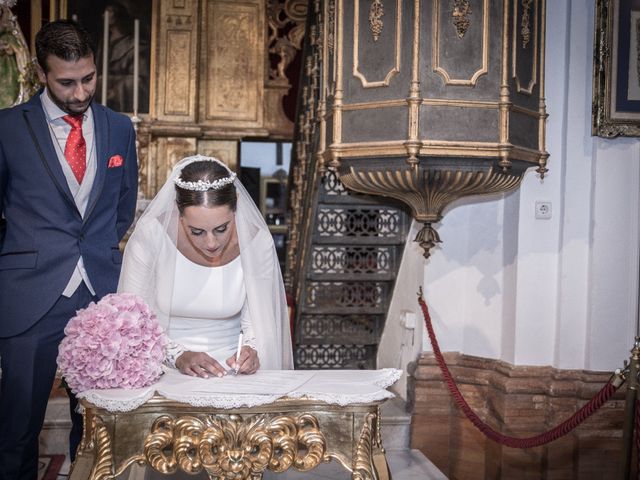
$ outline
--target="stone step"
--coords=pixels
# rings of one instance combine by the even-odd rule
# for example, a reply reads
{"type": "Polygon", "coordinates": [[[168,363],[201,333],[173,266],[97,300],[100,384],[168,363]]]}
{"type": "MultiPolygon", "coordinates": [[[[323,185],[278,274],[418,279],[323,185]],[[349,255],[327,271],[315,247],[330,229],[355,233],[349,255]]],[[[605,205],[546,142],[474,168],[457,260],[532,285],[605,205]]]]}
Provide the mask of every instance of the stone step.
{"type": "Polygon", "coordinates": [[[402,398],[396,397],[385,402],[381,408],[381,430],[383,447],[388,451],[393,450],[409,450],[410,440],[411,416],[406,410],[406,403],[402,398]]]}

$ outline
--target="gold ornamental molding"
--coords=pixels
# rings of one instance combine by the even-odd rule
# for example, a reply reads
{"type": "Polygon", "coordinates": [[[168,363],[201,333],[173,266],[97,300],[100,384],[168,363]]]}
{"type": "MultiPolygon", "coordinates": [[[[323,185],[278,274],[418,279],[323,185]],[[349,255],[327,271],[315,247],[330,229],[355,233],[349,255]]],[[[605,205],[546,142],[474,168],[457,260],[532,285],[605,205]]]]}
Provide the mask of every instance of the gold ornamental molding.
{"type": "Polygon", "coordinates": [[[373,433],[375,416],[374,414],[368,414],[365,419],[362,429],[359,442],[356,451],[356,455],[352,479],[355,480],[367,480],[375,478],[372,468],[373,461],[372,454],[372,449],[375,438],[373,433]]]}
{"type": "MultiPolygon", "coordinates": [[[[396,162],[395,167],[390,165],[373,165],[369,167],[356,169],[348,165],[348,161],[343,161],[340,171],[340,179],[347,188],[362,193],[387,196],[402,201],[411,208],[413,217],[425,225],[418,233],[416,238],[424,252],[424,258],[429,259],[431,248],[442,241],[432,224],[442,220],[442,213],[446,205],[460,198],[470,196],[477,196],[510,191],[518,187],[523,178],[524,168],[517,171],[514,167],[505,173],[495,161],[488,159],[484,168],[465,168],[463,161],[457,166],[431,160],[421,162],[419,168],[396,162]]],[[[471,160],[467,166],[481,163],[471,160]]]]}
{"type": "MultiPolygon", "coordinates": [[[[425,98],[419,100],[419,104],[428,106],[451,107],[460,108],[458,107],[476,108],[494,110],[498,110],[500,106],[500,102],[494,101],[462,100],[447,99],[425,98]]],[[[408,106],[409,100],[404,98],[370,102],[366,102],[343,104],[342,111],[351,111],[408,106]]],[[[537,118],[540,116],[540,112],[515,105],[511,105],[510,109],[515,112],[526,114],[537,118]]],[[[326,114],[327,118],[331,116],[330,112],[326,114]]]]}
{"type": "Polygon", "coordinates": [[[470,20],[469,17],[472,13],[471,6],[469,0],[454,0],[454,4],[452,13],[453,23],[456,28],[458,38],[462,39],[465,35],[470,24],[470,20]]]}
{"type": "MultiPolygon", "coordinates": [[[[517,92],[522,94],[531,95],[536,84],[538,57],[538,23],[539,19],[538,8],[539,0],[523,0],[521,5],[518,0],[514,0],[514,6],[513,28],[512,41],[512,75],[515,81],[517,92]],[[517,69],[517,61],[519,52],[517,39],[519,30],[518,25],[518,11],[522,11],[520,34],[522,35],[522,48],[526,49],[524,32],[525,14],[527,18],[526,21],[527,25],[531,23],[530,16],[531,4],[533,1],[533,39],[532,54],[531,77],[527,83],[519,77],[517,69]],[[526,87],[522,85],[526,83],[526,87]]],[[[530,39],[527,39],[527,45],[530,39]]]]}
{"type": "Polygon", "coordinates": [[[95,448],[98,461],[94,464],[90,477],[94,480],[105,480],[115,477],[113,466],[113,457],[110,439],[107,428],[101,418],[97,417],[92,418],[94,434],[92,440],[95,448]]]}
{"type": "Polygon", "coordinates": [[[523,107],[516,105],[512,105],[509,109],[513,112],[518,113],[539,119],[540,118],[547,118],[539,111],[533,110],[523,107]]]}
{"type": "Polygon", "coordinates": [[[483,0],[482,45],[482,65],[473,73],[469,79],[458,79],[452,78],[447,70],[440,66],[440,20],[439,22],[441,0],[434,0],[433,6],[434,10],[433,29],[433,48],[432,52],[433,60],[433,71],[441,75],[446,85],[454,85],[475,86],[479,77],[488,73],[489,69],[488,61],[489,51],[489,0],[483,0]]]}
{"type": "Polygon", "coordinates": [[[281,473],[293,466],[300,471],[309,471],[325,459],[326,441],[319,429],[317,419],[311,414],[270,418],[266,415],[257,415],[244,418],[233,413],[226,418],[211,415],[203,419],[191,416],[176,417],[164,415],[156,419],[144,443],[144,458],[154,469],[164,474],[172,474],[180,470],[193,475],[203,470],[212,478],[253,478],[268,469],[281,473]]]}
{"type": "Polygon", "coordinates": [[[522,10],[523,10],[521,22],[522,48],[526,49],[530,41],[531,36],[530,15],[531,6],[532,0],[522,0],[522,10]]]}
{"type": "MultiPolygon", "coordinates": [[[[532,155],[526,154],[527,158],[534,157],[536,164],[540,156],[540,152],[513,145],[493,142],[437,141],[422,140],[417,143],[420,155],[438,156],[467,157],[471,155],[483,158],[496,156],[506,152],[530,152],[532,155]]],[[[375,156],[390,156],[394,157],[406,152],[404,140],[395,140],[393,141],[363,142],[357,142],[334,144],[330,147],[334,154],[344,158],[351,158],[375,156]]]]}
{"type": "MultiPolygon", "coordinates": [[[[353,53],[353,76],[359,79],[364,89],[365,88],[388,87],[392,78],[400,72],[401,52],[401,32],[402,10],[402,0],[396,0],[396,18],[394,46],[395,60],[395,64],[387,73],[383,80],[375,81],[369,81],[359,69],[360,65],[359,52],[359,43],[360,21],[359,12],[360,4],[360,0],[354,0],[353,53]]],[[[374,34],[374,40],[377,40],[374,34]]]]}
{"type": "Polygon", "coordinates": [[[206,41],[206,51],[202,52],[201,59],[206,67],[202,69],[202,82],[205,87],[205,101],[201,106],[201,115],[208,124],[235,125],[243,127],[261,126],[263,121],[263,108],[265,72],[264,61],[266,30],[262,26],[265,21],[264,1],[246,0],[242,2],[227,0],[209,0],[205,2],[206,11],[203,15],[203,29],[206,41]]]}
{"type": "Polygon", "coordinates": [[[496,101],[463,100],[445,99],[423,98],[421,104],[425,105],[434,106],[457,107],[479,108],[490,109],[498,109],[500,104],[496,101]]]}
{"type": "Polygon", "coordinates": [[[381,0],[373,0],[369,12],[369,25],[373,38],[374,42],[377,42],[382,31],[384,25],[382,19],[384,15],[384,6],[381,0]]]}

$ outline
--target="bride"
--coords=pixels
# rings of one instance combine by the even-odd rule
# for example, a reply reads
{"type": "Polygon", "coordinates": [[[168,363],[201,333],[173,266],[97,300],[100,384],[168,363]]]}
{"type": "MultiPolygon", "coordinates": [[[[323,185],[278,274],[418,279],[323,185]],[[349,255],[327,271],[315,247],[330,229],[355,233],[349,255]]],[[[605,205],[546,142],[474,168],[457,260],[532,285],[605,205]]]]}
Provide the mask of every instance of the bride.
{"type": "Polygon", "coordinates": [[[293,365],[287,309],[280,268],[272,238],[264,219],[235,174],[218,159],[196,155],[182,160],[175,166],[168,180],[140,218],[126,246],[118,291],[135,293],[143,297],[155,312],[170,338],[166,363],[187,375],[203,377],[222,376],[230,373],[252,374],[259,368],[272,369],[292,369],[293,365]]]}

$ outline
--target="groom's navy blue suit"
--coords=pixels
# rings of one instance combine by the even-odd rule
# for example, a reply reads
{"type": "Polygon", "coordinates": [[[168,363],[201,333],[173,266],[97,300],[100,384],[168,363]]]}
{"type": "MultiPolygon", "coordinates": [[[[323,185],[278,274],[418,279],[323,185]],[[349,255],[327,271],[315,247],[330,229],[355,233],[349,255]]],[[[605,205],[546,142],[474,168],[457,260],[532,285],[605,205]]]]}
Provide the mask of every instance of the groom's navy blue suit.
{"type": "Polygon", "coordinates": [[[0,478],[29,478],[32,473],[23,466],[37,451],[37,439],[56,368],[55,357],[65,324],[78,308],[83,308],[90,301],[116,291],[121,262],[118,244],[133,220],[137,194],[137,161],[135,147],[135,134],[129,119],[94,102],[91,106],[94,122],[94,141],[96,157],[96,171],[84,218],[77,209],[58,157],[38,93],[29,102],[0,112],[0,208],[3,218],[0,230],[0,356],[2,371],[0,387],[0,478]],[[70,299],[61,295],[81,256],[95,296],[91,295],[84,281],[70,299]]]}

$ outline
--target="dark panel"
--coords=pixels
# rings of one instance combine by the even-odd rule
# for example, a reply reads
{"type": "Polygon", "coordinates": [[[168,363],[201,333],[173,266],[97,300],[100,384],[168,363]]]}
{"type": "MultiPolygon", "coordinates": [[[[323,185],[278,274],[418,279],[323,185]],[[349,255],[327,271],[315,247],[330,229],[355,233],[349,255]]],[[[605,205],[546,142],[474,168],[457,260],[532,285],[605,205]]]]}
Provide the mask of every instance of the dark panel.
{"type": "Polygon", "coordinates": [[[427,140],[499,142],[499,114],[497,110],[481,108],[438,106],[426,106],[422,105],[420,113],[420,137],[427,140]]]}
{"type": "Polygon", "coordinates": [[[537,133],[539,129],[539,120],[531,116],[517,112],[512,111],[510,114],[509,127],[509,139],[512,144],[538,150],[538,137],[537,133]]]}
{"type": "Polygon", "coordinates": [[[407,107],[391,107],[387,108],[378,108],[363,110],[344,111],[342,119],[342,130],[343,134],[342,139],[343,143],[381,141],[406,140],[408,133],[408,111],[407,107]]]}

